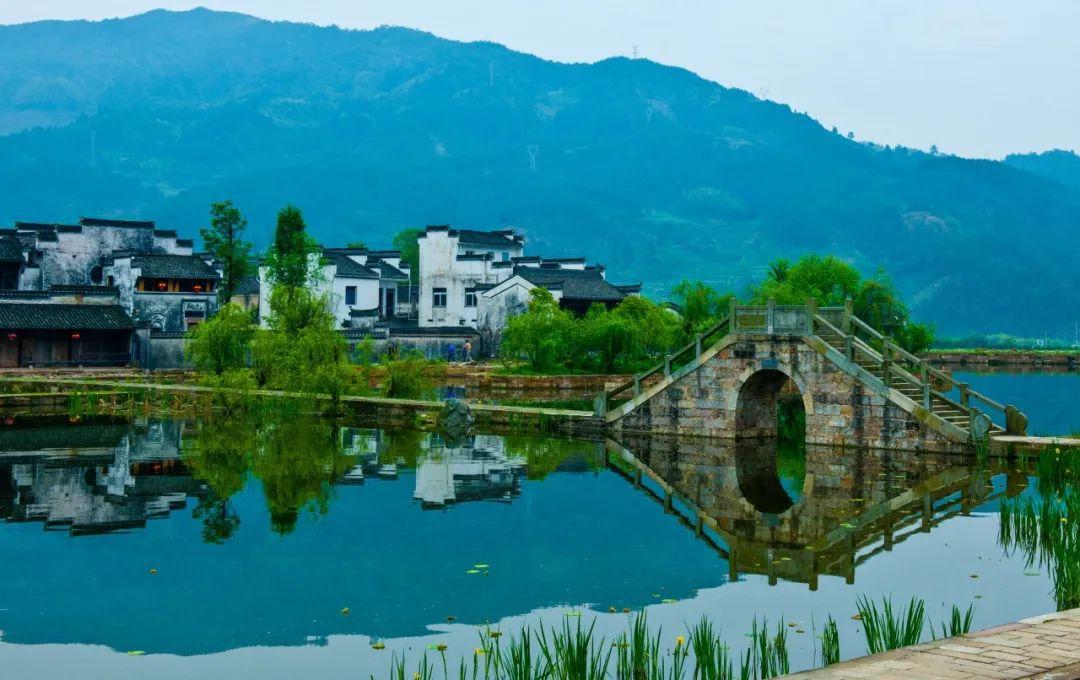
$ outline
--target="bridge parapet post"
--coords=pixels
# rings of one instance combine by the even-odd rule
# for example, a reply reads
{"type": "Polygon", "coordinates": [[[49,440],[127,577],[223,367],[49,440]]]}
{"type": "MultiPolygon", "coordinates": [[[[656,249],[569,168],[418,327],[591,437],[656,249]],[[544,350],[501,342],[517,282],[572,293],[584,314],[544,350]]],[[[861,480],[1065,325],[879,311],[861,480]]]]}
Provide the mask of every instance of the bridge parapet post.
{"type": "Polygon", "coordinates": [[[845,299],[842,325],[842,329],[845,334],[850,334],[852,325],[851,320],[853,313],[853,297],[849,294],[845,299]]]}
{"type": "Polygon", "coordinates": [[[931,407],[931,389],[929,375],[929,368],[926,360],[922,359],[919,363],[920,379],[922,383],[922,395],[923,405],[928,411],[931,407]]]}
{"type": "Polygon", "coordinates": [[[671,363],[672,359],[671,355],[666,355],[664,362],[664,377],[671,377],[671,363]]]}
{"type": "Polygon", "coordinates": [[[766,333],[770,335],[774,334],[774,327],[775,309],[776,303],[774,298],[769,298],[767,301],[766,316],[766,333]]]}
{"type": "Polygon", "coordinates": [[[702,334],[698,333],[695,338],[695,358],[700,358],[702,351],[702,334]]]}
{"type": "Polygon", "coordinates": [[[883,380],[886,387],[891,387],[891,374],[892,352],[892,342],[890,337],[887,336],[883,338],[882,357],[883,380]]]}
{"type": "Polygon", "coordinates": [[[844,337],[845,356],[849,361],[854,361],[854,344],[852,336],[850,334],[846,334],[844,337]]]}
{"type": "Polygon", "coordinates": [[[966,383],[956,383],[960,396],[960,405],[966,409],[970,408],[970,404],[969,385],[966,383]]]}
{"type": "Polygon", "coordinates": [[[642,391],[641,378],[640,374],[634,374],[634,391],[635,397],[640,396],[642,391]]]}
{"type": "Polygon", "coordinates": [[[817,313],[817,303],[815,298],[812,297],[807,299],[806,306],[807,310],[806,333],[809,337],[815,334],[815,317],[817,313]]]}

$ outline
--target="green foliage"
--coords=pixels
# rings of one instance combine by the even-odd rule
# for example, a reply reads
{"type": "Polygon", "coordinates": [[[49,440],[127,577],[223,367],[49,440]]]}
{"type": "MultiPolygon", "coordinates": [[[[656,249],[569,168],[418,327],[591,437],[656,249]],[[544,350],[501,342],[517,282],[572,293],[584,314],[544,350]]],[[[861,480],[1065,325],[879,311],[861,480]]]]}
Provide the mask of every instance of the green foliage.
{"type": "Polygon", "coordinates": [[[883,598],[881,609],[864,594],[857,599],[857,606],[863,627],[867,645],[867,654],[874,654],[916,644],[921,640],[925,620],[925,602],[913,596],[906,608],[894,611],[891,597],[883,598]]]}
{"type": "Polygon", "coordinates": [[[951,610],[951,616],[948,624],[941,622],[941,630],[943,638],[955,637],[968,633],[971,628],[974,614],[973,605],[969,605],[966,611],[962,614],[958,606],[954,604],[951,610]]]}
{"type": "Polygon", "coordinates": [[[406,229],[397,233],[394,237],[392,243],[394,248],[401,252],[402,261],[410,267],[412,277],[414,281],[418,281],[419,267],[419,251],[418,236],[424,232],[419,229],[406,229]]]}
{"type": "Polygon", "coordinates": [[[833,617],[829,615],[824,627],[821,639],[821,655],[822,665],[827,666],[840,662],[840,649],[839,634],[837,624],[833,617]]]}
{"type": "Polygon", "coordinates": [[[250,314],[238,305],[227,303],[221,307],[215,315],[198,325],[190,332],[185,348],[186,357],[200,370],[213,372],[217,376],[227,371],[245,367],[248,346],[256,330],[250,314]]]}
{"type": "Polygon", "coordinates": [[[569,355],[571,332],[573,320],[570,314],[560,308],[550,292],[543,288],[537,287],[531,291],[527,312],[511,317],[508,321],[502,337],[501,350],[504,355],[524,358],[534,371],[545,371],[562,364],[569,355]]]}
{"type": "Polygon", "coordinates": [[[1050,573],[1054,597],[1059,610],[1080,607],[1080,449],[1043,451],[1038,460],[1039,490],[1041,498],[1020,497],[1002,500],[1000,504],[999,543],[1007,553],[1017,549],[1024,556],[1028,567],[1036,564],[1046,567],[1050,573]]]}
{"type": "Polygon", "coordinates": [[[767,620],[763,619],[759,629],[756,616],[753,621],[750,636],[751,642],[743,660],[741,672],[743,677],[758,679],[770,678],[790,673],[789,653],[787,647],[787,630],[782,621],[777,624],[775,634],[769,634],[767,620]]]}
{"type": "Polygon", "coordinates": [[[707,617],[703,616],[699,621],[690,631],[690,645],[693,651],[695,666],[693,677],[696,680],[733,680],[734,676],[732,659],[727,646],[720,637],[707,617]]]}
{"type": "Polygon", "coordinates": [[[891,337],[902,347],[913,353],[922,352],[932,344],[934,332],[932,325],[910,322],[908,308],[900,299],[892,279],[881,269],[873,277],[864,279],[852,265],[837,257],[808,254],[793,264],[783,259],[771,263],[767,277],[753,289],[752,300],[760,305],[771,299],[782,305],[802,305],[811,297],[820,306],[842,306],[849,295],[853,301],[853,313],[874,328],[891,337]]]}
{"type": "Polygon", "coordinates": [[[579,618],[576,627],[571,629],[570,623],[564,619],[562,629],[552,629],[549,637],[541,627],[538,640],[541,656],[547,672],[545,676],[553,680],[605,680],[611,657],[611,648],[605,646],[603,639],[594,639],[594,630],[595,622],[586,629],[582,626],[579,618]]]}
{"type": "Polygon", "coordinates": [[[400,398],[418,396],[432,384],[429,374],[435,362],[427,359],[418,352],[407,352],[398,358],[385,360],[383,364],[386,374],[384,383],[387,396],[400,398]]]}
{"type": "Polygon", "coordinates": [[[310,282],[313,275],[311,257],[317,250],[316,245],[306,231],[306,225],[301,211],[293,205],[287,205],[279,211],[272,246],[267,258],[270,279],[276,286],[292,289],[302,288],[310,282]]]}
{"type": "Polygon", "coordinates": [[[677,315],[641,297],[630,296],[611,311],[601,304],[594,304],[584,317],[575,317],[559,307],[549,291],[538,287],[531,292],[529,310],[509,319],[503,335],[501,350],[505,358],[524,358],[534,372],[550,372],[554,370],[587,371],[608,373],[639,370],[654,363],[683,343],[686,337],[677,315]]]}
{"type": "Polygon", "coordinates": [[[356,372],[349,360],[348,346],[343,336],[335,330],[328,295],[316,296],[307,289],[279,286],[274,289],[271,299],[272,316],[267,320],[270,328],[257,331],[251,344],[252,368],[259,387],[328,395],[334,408],[356,380],[356,372]]]}
{"type": "Polygon", "coordinates": [[[218,285],[218,293],[219,299],[226,302],[232,297],[239,281],[253,273],[254,269],[251,260],[252,245],[242,238],[247,226],[247,221],[229,199],[222,202],[216,202],[211,205],[211,226],[200,231],[205,248],[222,265],[222,277],[218,285]]]}
{"type": "Polygon", "coordinates": [[[252,472],[261,480],[274,531],[283,534],[293,531],[301,510],[307,510],[317,515],[325,514],[328,510],[333,481],[345,473],[355,460],[341,454],[338,429],[326,421],[312,418],[278,419],[259,427],[255,451],[251,465],[252,472]]]}
{"type": "Polygon", "coordinates": [[[732,294],[721,294],[711,287],[699,281],[692,281],[684,280],[673,288],[671,294],[672,301],[677,305],[683,318],[686,334],[701,332],[706,330],[728,315],[732,294]]]}

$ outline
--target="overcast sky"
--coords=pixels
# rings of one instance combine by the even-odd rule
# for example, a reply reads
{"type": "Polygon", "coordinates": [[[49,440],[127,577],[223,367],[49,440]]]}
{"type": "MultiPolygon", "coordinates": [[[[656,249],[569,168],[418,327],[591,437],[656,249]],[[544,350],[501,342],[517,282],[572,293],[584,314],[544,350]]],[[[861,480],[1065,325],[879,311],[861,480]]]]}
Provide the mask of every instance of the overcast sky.
{"type": "Polygon", "coordinates": [[[243,12],[267,18],[366,28],[387,24],[420,28],[451,39],[497,41],[511,48],[562,61],[593,61],[614,55],[637,54],[662,63],[683,66],[722,84],[739,87],[809,113],[827,126],[854,132],[859,139],[924,148],[936,144],[943,152],[995,158],[1011,152],[1080,147],[1080,0],[741,0],[323,0],[0,0],[0,23],[16,23],[51,18],[105,18],[130,15],[158,7],[185,9],[200,5],[243,12]]]}

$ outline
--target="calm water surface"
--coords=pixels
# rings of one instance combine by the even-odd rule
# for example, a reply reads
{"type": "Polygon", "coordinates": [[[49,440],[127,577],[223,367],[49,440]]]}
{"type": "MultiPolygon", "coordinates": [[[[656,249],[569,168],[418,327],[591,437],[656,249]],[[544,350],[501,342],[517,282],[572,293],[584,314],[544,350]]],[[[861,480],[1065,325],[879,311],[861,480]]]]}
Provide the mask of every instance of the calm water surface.
{"type": "Polygon", "coordinates": [[[737,651],[754,616],[790,622],[793,667],[813,664],[813,625],[836,616],[845,658],[865,653],[853,602],[859,594],[925,597],[931,618],[943,620],[952,604],[975,604],[976,628],[1055,610],[1049,576],[999,547],[997,506],[1002,498],[1037,493],[1028,470],[977,470],[971,461],[928,455],[825,449],[777,452],[775,445],[733,445],[653,439],[591,442],[549,438],[482,435],[454,446],[426,433],[340,426],[317,420],[297,418],[254,423],[157,420],[14,421],[0,427],[0,625],[0,676],[48,678],[205,678],[386,677],[391,652],[407,652],[413,664],[429,645],[446,644],[450,656],[471,655],[484,624],[516,632],[524,622],[558,625],[579,618],[610,638],[626,627],[624,610],[646,607],[666,646],[706,613],[737,651]]]}
{"type": "Polygon", "coordinates": [[[1003,371],[981,372],[954,371],[953,375],[956,380],[969,383],[973,388],[1001,403],[1015,404],[1029,416],[1029,433],[1044,435],[1065,435],[1080,432],[1080,372],[1011,372],[1003,371]]]}

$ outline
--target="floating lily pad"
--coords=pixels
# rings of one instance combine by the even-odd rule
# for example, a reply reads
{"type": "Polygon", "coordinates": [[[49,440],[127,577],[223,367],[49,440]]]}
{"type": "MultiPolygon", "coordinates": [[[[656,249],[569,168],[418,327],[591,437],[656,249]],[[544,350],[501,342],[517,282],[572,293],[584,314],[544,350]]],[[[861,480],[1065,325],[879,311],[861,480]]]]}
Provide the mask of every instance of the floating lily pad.
{"type": "Polygon", "coordinates": [[[473,568],[475,569],[470,569],[465,571],[465,573],[470,574],[477,574],[481,572],[479,571],[481,570],[473,568]]]}
{"type": "Polygon", "coordinates": [[[145,655],[145,651],[141,650],[132,650],[127,652],[128,655],[135,656],[145,655]]]}
{"type": "Polygon", "coordinates": [[[487,569],[491,566],[490,565],[481,563],[482,564],[475,564],[474,567],[478,569],[487,569]]]}

